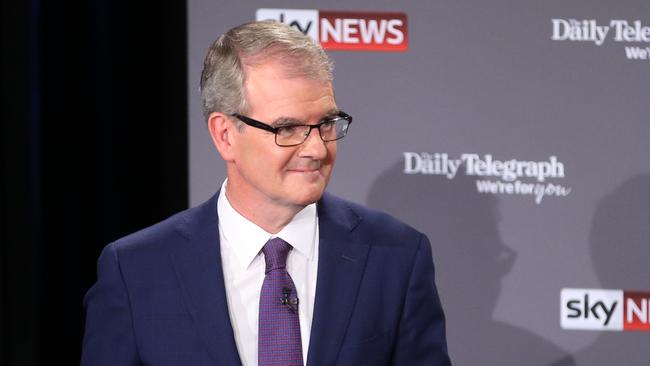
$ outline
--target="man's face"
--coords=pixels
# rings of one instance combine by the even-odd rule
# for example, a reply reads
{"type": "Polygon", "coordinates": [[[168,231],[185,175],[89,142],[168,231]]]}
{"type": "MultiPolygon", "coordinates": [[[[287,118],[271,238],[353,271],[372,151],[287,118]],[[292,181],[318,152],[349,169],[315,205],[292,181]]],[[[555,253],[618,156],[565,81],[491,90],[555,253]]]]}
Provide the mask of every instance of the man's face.
{"type": "MultiPolygon", "coordinates": [[[[229,171],[229,180],[238,185],[234,187],[240,199],[246,199],[250,203],[268,203],[278,206],[305,206],[320,199],[328,183],[336,157],[336,142],[322,142],[317,129],[313,129],[305,142],[299,146],[281,147],[276,145],[273,133],[246,125],[241,131],[235,132],[236,143],[229,171]]],[[[271,125],[275,127],[287,124],[316,124],[324,117],[334,114],[337,110],[332,87],[330,83],[303,77],[287,78],[283,73],[283,66],[273,62],[246,68],[245,92],[249,108],[247,116],[271,125]]]]}

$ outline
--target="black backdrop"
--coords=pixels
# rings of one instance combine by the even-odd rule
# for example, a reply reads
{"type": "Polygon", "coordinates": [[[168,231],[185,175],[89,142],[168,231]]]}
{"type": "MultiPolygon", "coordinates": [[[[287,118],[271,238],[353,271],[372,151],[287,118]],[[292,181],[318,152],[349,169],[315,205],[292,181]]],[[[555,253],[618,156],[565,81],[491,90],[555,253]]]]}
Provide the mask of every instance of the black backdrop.
{"type": "Polygon", "coordinates": [[[102,247],[112,240],[153,223],[187,206],[186,1],[169,2],[108,0],[57,2],[38,0],[3,1],[0,13],[1,45],[1,142],[2,146],[0,200],[0,365],[78,364],[83,330],[82,296],[95,279],[95,261],[102,247]]]}

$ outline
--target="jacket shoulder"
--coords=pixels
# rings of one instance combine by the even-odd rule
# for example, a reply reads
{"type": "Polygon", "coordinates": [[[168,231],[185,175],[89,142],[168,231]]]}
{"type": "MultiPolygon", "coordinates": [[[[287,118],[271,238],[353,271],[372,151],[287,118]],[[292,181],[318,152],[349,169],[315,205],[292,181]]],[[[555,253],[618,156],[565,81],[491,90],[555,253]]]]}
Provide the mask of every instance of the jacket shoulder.
{"type": "Polygon", "coordinates": [[[157,251],[187,240],[192,235],[193,231],[201,227],[202,222],[209,222],[213,219],[212,224],[216,226],[216,195],[209,200],[197,206],[178,212],[163,220],[148,227],[144,228],[120,238],[109,244],[118,252],[148,250],[155,249],[157,251]],[[214,211],[213,215],[210,211],[214,211]]]}

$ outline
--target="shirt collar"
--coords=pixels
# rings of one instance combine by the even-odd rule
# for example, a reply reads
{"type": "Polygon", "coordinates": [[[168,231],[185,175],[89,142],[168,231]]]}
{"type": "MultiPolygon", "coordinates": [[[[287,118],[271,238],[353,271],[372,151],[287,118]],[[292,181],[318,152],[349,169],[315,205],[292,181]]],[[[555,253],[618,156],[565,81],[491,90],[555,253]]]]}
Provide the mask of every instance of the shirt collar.
{"type": "Polygon", "coordinates": [[[309,260],[313,258],[314,247],[317,237],[317,216],[316,203],[310,204],[297,213],[291,221],[281,231],[274,235],[266,231],[241,215],[232,207],[226,195],[227,178],[222,185],[218,199],[217,206],[219,221],[219,229],[224,236],[230,248],[235,254],[242,268],[247,269],[268,240],[275,237],[279,237],[291,244],[294,249],[309,260]]]}

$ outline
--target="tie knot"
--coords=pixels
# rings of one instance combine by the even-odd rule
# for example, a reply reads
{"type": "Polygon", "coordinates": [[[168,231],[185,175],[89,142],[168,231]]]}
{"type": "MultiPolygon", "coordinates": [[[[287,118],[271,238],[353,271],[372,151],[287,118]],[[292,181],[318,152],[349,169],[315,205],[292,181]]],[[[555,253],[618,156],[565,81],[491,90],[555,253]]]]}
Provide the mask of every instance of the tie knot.
{"type": "Polygon", "coordinates": [[[266,268],[265,272],[267,273],[272,270],[286,267],[286,262],[288,254],[291,249],[291,245],[286,242],[280,238],[273,238],[266,243],[262,250],[264,254],[265,258],[266,268]]]}

